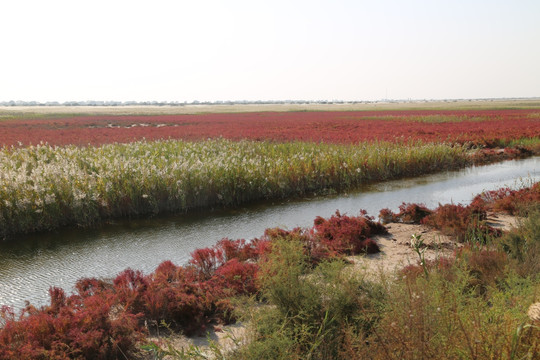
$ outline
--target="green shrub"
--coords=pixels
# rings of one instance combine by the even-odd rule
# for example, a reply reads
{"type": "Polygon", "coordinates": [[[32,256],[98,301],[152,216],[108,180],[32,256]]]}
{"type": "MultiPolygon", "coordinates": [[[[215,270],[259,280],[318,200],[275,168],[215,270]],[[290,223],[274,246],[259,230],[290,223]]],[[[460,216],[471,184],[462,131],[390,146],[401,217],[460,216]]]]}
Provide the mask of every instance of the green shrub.
{"type": "Polygon", "coordinates": [[[384,298],[384,292],[381,286],[365,281],[361,275],[347,271],[344,261],[321,262],[311,273],[309,259],[304,253],[300,242],[288,241],[283,238],[274,240],[270,254],[262,263],[259,279],[264,297],[268,303],[251,321],[256,325],[256,338],[240,353],[244,358],[305,359],[329,359],[348,358],[343,351],[347,349],[350,339],[362,338],[371,331],[378,320],[384,298]]]}
{"type": "Polygon", "coordinates": [[[518,228],[506,234],[501,238],[500,243],[502,247],[511,257],[517,261],[516,265],[520,274],[524,276],[538,276],[540,273],[540,210],[535,210],[530,212],[527,218],[523,220],[518,228]]]}
{"type": "Polygon", "coordinates": [[[476,279],[465,261],[459,260],[451,268],[453,275],[449,281],[448,268],[441,272],[433,267],[429,277],[415,276],[390,285],[386,311],[368,339],[370,345],[357,350],[356,358],[387,359],[535,359],[540,356],[540,329],[528,327],[527,308],[535,299],[535,283],[511,272],[501,278],[497,286],[487,286],[484,294],[480,297],[473,284],[476,279]]]}

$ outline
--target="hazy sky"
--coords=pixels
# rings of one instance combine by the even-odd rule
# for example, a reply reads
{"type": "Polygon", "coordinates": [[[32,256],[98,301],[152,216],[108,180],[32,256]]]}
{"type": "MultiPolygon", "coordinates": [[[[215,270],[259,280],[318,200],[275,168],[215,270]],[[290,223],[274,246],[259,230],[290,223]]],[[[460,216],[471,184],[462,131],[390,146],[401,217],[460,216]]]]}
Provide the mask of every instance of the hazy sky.
{"type": "Polygon", "coordinates": [[[206,101],[229,100],[339,99],[346,100],[476,98],[501,97],[540,97],[540,0],[443,1],[281,0],[264,1],[250,0],[170,0],[137,1],[109,0],[78,1],[68,0],[3,0],[0,5],[0,101],[15,100],[57,101],[108,100],[206,101]]]}

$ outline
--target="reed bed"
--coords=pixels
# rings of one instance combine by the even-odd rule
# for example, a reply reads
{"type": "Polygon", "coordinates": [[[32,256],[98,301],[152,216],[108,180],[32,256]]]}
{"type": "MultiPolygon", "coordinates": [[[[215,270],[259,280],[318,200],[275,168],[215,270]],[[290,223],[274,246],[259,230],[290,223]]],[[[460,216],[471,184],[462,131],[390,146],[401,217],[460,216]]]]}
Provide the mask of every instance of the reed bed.
{"type": "Polygon", "coordinates": [[[167,212],[182,212],[197,208],[230,207],[256,200],[297,196],[331,189],[341,191],[369,182],[419,174],[467,165],[471,161],[463,147],[440,144],[416,142],[392,143],[382,142],[347,145],[296,142],[280,143],[215,139],[197,142],[172,140],[82,147],[70,146],[58,147],[44,144],[19,148],[4,148],[0,150],[0,237],[51,229],[67,225],[89,226],[111,218],[130,217],[167,212]]]}

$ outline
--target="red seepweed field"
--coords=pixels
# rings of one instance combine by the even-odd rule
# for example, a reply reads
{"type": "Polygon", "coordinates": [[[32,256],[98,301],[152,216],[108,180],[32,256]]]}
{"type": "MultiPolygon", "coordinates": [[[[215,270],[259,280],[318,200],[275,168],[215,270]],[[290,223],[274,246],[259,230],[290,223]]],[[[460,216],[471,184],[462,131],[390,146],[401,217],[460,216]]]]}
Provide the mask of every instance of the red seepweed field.
{"type": "Polygon", "coordinates": [[[507,140],[540,136],[540,111],[536,109],[516,109],[512,110],[453,110],[353,111],[221,113],[185,115],[83,116],[8,120],[0,121],[0,146],[35,145],[42,142],[54,145],[97,145],[116,142],[125,143],[138,140],[175,139],[195,140],[221,137],[236,140],[242,139],[284,141],[296,140],[335,143],[353,143],[378,140],[386,141],[419,140],[434,142],[448,141],[461,143],[470,142],[489,146],[507,140]]]}

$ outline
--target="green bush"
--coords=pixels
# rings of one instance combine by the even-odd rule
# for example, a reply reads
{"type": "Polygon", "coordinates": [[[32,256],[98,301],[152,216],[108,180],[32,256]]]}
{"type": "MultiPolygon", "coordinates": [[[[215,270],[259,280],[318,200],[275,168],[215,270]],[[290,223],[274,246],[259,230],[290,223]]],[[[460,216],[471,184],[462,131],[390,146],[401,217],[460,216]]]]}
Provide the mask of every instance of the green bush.
{"type": "Polygon", "coordinates": [[[476,280],[467,263],[461,259],[452,266],[452,280],[448,279],[448,268],[441,272],[433,268],[429,277],[418,276],[405,279],[390,285],[386,311],[368,339],[370,345],[359,349],[356,358],[385,359],[537,359],[540,355],[540,329],[530,327],[527,317],[527,308],[535,299],[538,284],[510,272],[495,286],[487,286],[484,294],[479,294],[475,287],[471,286],[476,280]]]}
{"type": "Polygon", "coordinates": [[[540,272],[540,210],[529,211],[528,217],[522,221],[518,228],[506,234],[500,241],[502,247],[511,257],[517,261],[516,267],[519,273],[523,276],[539,276],[540,272]]]}
{"type": "Polygon", "coordinates": [[[256,327],[254,340],[236,356],[241,358],[288,359],[329,359],[350,358],[344,354],[351,338],[362,338],[369,333],[378,320],[384,298],[384,292],[381,286],[365,281],[361,275],[347,271],[344,261],[322,262],[311,273],[309,259],[304,253],[300,242],[276,239],[272,246],[272,250],[266,259],[262,261],[259,279],[266,304],[250,320],[256,327]]]}

